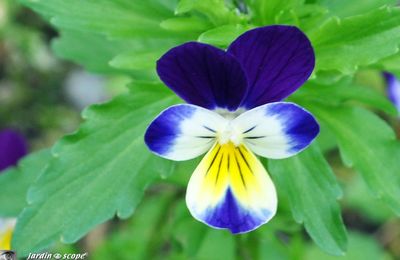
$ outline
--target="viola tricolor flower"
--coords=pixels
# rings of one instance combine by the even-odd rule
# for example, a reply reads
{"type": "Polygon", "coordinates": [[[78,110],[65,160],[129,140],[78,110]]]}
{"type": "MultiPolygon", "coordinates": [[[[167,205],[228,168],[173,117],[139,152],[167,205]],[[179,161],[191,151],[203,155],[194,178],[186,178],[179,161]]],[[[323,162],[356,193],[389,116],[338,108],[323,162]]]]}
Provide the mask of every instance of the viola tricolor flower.
{"type": "Polygon", "coordinates": [[[0,130],[0,172],[11,166],[15,166],[17,164],[18,160],[22,158],[27,152],[27,144],[24,137],[18,132],[14,130],[10,129],[0,130]]]}
{"type": "Polygon", "coordinates": [[[207,152],[191,177],[187,188],[186,199],[187,205],[194,218],[214,228],[228,229],[233,233],[243,233],[253,230],[269,221],[276,214],[277,204],[277,197],[274,185],[263,166],[256,155],[274,159],[286,158],[295,155],[307,147],[319,133],[319,125],[311,114],[303,108],[293,103],[281,101],[296,90],[308,79],[314,68],[315,60],[313,49],[307,37],[297,27],[285,26],[269,26],[251,30],[238,37],[225,51],[209,45],[195,42],[186,43],[170,50],[157,61],[157,72],[162,81],[188,104],[175,105],[164,110],[149,126],[145,135],[145,141],[150,150],[161,157],[176,161],[189,160],[207,152]]]}
{"type": "Polygon", "coordinates": [[[390,73],[386,72],[383,73],[387,86],[387,93],[389,98],[395,106],[399,112],[400,114],[400,83],[396,76],[390,73]]]}

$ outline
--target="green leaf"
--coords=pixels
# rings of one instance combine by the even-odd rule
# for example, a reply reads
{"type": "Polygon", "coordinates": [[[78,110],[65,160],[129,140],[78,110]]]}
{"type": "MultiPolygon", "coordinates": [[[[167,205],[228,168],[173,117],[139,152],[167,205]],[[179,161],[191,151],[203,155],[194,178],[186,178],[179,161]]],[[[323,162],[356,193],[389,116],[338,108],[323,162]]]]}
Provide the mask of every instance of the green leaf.
{"type": "Polygon", "coordinates": [[[250,28],[249,26],[239,25],[241,24],[237,24],[235,25],[226,25],[215,28],[207,31],[203,33],[199,36],[198,41],[201,42],[205,43],[222,47],[227,47],[234,40],[239,36],[250,28]]]}
{"type": "Polygon", "coordinates": [[[214,26],[219,26],[232,23],[238,23],[247,19],[245,16],[239,14],[232,6],[228,6],[227,1],[223,0],[180,0],[175,10],[175,14],[194,13],[199,13],[206,17],[214,26]]]}
{"type": "Polygon", "coordinates": [[[76,241],[96,225],[110,219],[116,214],[123,219],[130,216],[141,199],[143,192],[150,182],[162,173],[169,174],[172,168],[172,163],[150,154],[144,143],[143,136],[146,128],[150,121],[163,109],[178,101],[165,86],[153,83],[146,84],[142,82],[136,84],[131,93],[119,96],[110,102],[102,105],[95,105],[83,112],[83,117],[87,120],[75,134],[63,138],[55,146],[52,151],[54,157],[28,194],[28,206],[19,217],[13,240],[13,247],[22,255],[42,250],[59,237],[66,243],[71,243],[76,241]]]}
{"type": "Polygon", "coordinates": [[[254,14],[255,23],[264,25],[269,24],[273,24],[277,23],[277,17],[282,15],[283,13],[293,9],[302,4],[303,4],[304,0],[289,0],[285,1],[277,0],[247,0],[248,5],[254,14]]]}
{"type": "Polygon", "coordinates": [[[71,0],[67,1],[61,0],[38,0],[34,1],[28,0],[20,0],[21,3],[31,8],[45,17],[54,25],[59,28],[75,30],[87,31],[91,33],[100,33],[117,37],[146,37],[150,36],[165,37],[171,37],[171,33],[164,30],[159,26],[160,22],[168,18],[173,17],[173,11],[176,1],[153,0],[149,1],[116,0],[112,1],[106,0],[91,1],[71,0]]]}
{"type": "Polygon", "coordinates": [[[316,83],[324,85],[331,85],[335,84],[340,81],[350,76],[348,75],[343,75],[341,72],[332,70],[330,71],[319,71],[315,73],[315,72],[311,75],[310,80],[314,80],[315,82],[316,83]]]}
{"type": "Polygon", "coordinates": [[[207,20],[198,18],[199,17],[175,17],[177,18],[173,18],[167,19],[161,22],[160,26],[166,30],[182,32],[194,32],[198,31],[201,32],[210,28],[212,26],[211,25],[207,20]]]}
{"type": "Polygon", "coordinates": [[[310,109],[319,119],[323,123],[334,133],[338,141],[343,160],[348,166],[353,166],[362,176],[368,187],[375,197],[381,200],[385,203],[398,215],[400,215],[400,186],[399,165],[398,160],[400,157],[400,142],[396,140],[395,132],[382,120],[370,111],[356,107],[337,107],[311,104],[303,104],[310,109]]]}
{"type": "Polygon", "coordinates": [[[131,45],[128,51],[121,52],[112,59],[109,63],[110,66],[125,71],[129,71],[133,74],[136,79],[147,79],[158,80],[158,78],[155,74],[155,69],[156,61],[169,49],[184,42],[177,39],[146,39],[144,40],[134,40],[131,45]],[[153,77],[149,77],[142,71],[147,70],[148,75],[153,75],[153,77]]]}
{"type": "Polygon", "coordinates": [[[350,178],[346,176],[346,181],[344,184],[344,192],[346,200],[344,202],[344,207],[349,208],[358,212],[363,215],[363,218],[368,219],[369,222],[378,224],[383,223],[389,219],[395,217],[393,212],[388,208],[386,204],[381,203],[380,201],[373,198],[369,190],[360,176],[356,174],[350,178]]]}
{"type": "Polygon", "coordinates": [[[175,14],[182,14],[192,11],[195,6],[195,1],[191,0],[180,0],[178,3],[178,4],[175,9],[175,14]]]}
{"type": "Polygon", "coordinates": [[[400,74],[400,52],[398,53],[396,53],[396,54],[381,60],[377,66],[378,69],[388,71],[392,73],[395,73],[398,77],[400,74]]]}
{"type": "Polygon", "coordinates": [[[20,161],[18,168],[11,168],[0,175],[0,185],[1,189],[0,198],[0,217],[17,217],[26,205],[26,198],[29,187],[31,186],[44,169],[51,157],[50,150],[43,150],[38,152],[31,154],[20,161]]]}
{"type": "Polygon", "coordinates": [[[140,79],[154,79],[154,63],[149,72],[143,72],[143,69],[150,70],[149,61],[142,66],[136,62],[133,66],[125,61],[130,57],[124,57],[125,53],[132,55],[140,55],[144,53],[154,52],[158,53],[163,52],[174,46],[197,38],[199,33],[193,30],[182,33],[178,31],[163,29],[160,24],[173,17],[174,1],[154,0],[144,2],[140,1],[121,0],[111,1],[106,0],[94,1],[88,1],[72,0],[67,3],[62,0],[41,0],[35,1],[21,0],[21,2],[44,16],[61,30],[61,37],[54,42],[53,48],[58,56],[81,64],[90,70],[103,73],[125,73],[140,79]],[[111,64],[109,63],[115,56],[119,56],[111,64]],[[134,70],[142,70],[138,72],[134,70]]]}
{"type": "Polygon", "coordinates": [[[235,258],[236,247],[235,242],[235,238],[228,230],[216,230],[205,225],[197,221],[189,214],[184,201],[180,201],[176,210],[175,222],[173,224],[172,235],[182,247],[182,251],[179,255],[183,259],[214,259],[217,251],[218,253],[218,258],[230,260],[235,258]]]}
{"type": "MultiPolygon", "coordinates": [[[[196,223],[194,219],[190,216],[186,216],[185,218],[181,219],[174,224],[174,229],[172,233],[174,239],[176,239],[183,251],[179,253],[187,258],[195,257],[205,239],[205,237],[208,232],[207,227],[200,223],[196,223]]],[[[187,207],[184,204],[183,207],[187,207]]]]}
{"type": "Polygon", "coordinates": [[[186,188],[187,185],[192,174],[197,166],[200,162],[203,156],[199,156],[199,157],[192,160],[184,161],[174,164],[173,173],[175,174],[168,176],[167,180],[165,178],[161,181],[166,182],[167,182],[186,188]]]}
{"type": "Polygon", "coordinates": [[[308,3],[303,5],[299,5],[294,8],[281,13],[280,15],[276,17],[277,23],[282,24],[291,24],[297,26],[305,32],[311,32],[318,28],[329,18],[328,11],[325,7],[315,4],[308,3]]]}
{"type": "Polygon", "coordinates": [[[337,0],[333,1],[329,0],[322,0],[320,5],[327,7],[331,13],[337,16],[341,17],[345,17],[358,15],[366,13],[370,11],[386,5],[395,6],[398,0],[350,0],[352,1],[344,0],[337,0]]]}
{"type": "Polygon", "coordinates": [[[219,252],[218,255],[221,259],[232,260],[236,259],[235,256],[235,241],[233,236],[228,231],[208,230],[205,237],[204,236],[203,242],[200,246],[196,255],[197,259],[214,259],[216,252],[219,252]],[[220,249],[223,248],[223,250],[220,249]]]}
{"type": "Polygon", "coordinates": [[[112,67],[121,69],[126,70],[133,70],[152,69],[155,67],[156,61],[160,58],[164,51],[154,51],[140,52],[132,52],[122,53],[113,58],[109,63],[112,67]]]}
{"type": "Polygon", "coordinates": [[[281,260],[300,259],[303,244],[297,242],[301,242],[298,238],[303,235],[303,231],[302,226],[296,223],[291,215],[290,210],[286,210],[283,204],[287,201],[283,201],[283,193],[279,193],[279,208],[277,214],[270,222],[254,231],[238,236],[239,243],[238,248],[242,256],[248,256],[248,259],[277,259],[281,260]],[[286,234],[289,239],[283,239],[282,234],[286,234]]]}
{"type": "MultiPolygon", "coordinates": [[[[339,259],[346,260],[366,260],[364,259],[389,260],[393,258],[387,253],[385,251],[376,239],[374,239],[374,236],[369,235],[365,235],[355,232],[349,232],[349,246],[347,254],[339,259]]],[[[315,247],[311,246],[306,253],[303,259],[312,260],[336,260],[339,258],[325,254],[315,247]]]]}
{"type": "Polygon", "coordinates": [[[383,8],[363,15],[342,19],[332,18],[317,30],[308,34],[312,42],[315,49],[317,61],[316,70],[336,70],[346,74],[351,74],[355,72],[358,67],[370,65],[382,59],[398,52],[398,47],[400,39],[400,10],[396,8],[383,8]]]}
{"type": "Polygon", "coordinates": [[[53,41],[53,49],[57,56],[83,65],[89,70],[102,73],[120,73],[128,74],[138,79],[156,79],[154,72],[156,61],[160,56],[170,48],[180,43],[180,40],[172,39],[144,39],[140,40],[116,39],[110,39],[100,34],[67,30],[61,31],[61,37],[53,41]],[[149,70],[144,73],[143,70],[149,70]]]}
{"type": "Polygon", "coordinates": [[[268,168],[277,186],[278,191],[282,192],[286,192],[291,206],[293,216],[296,222],[304,224],[305,228],[316,244],[328,253],[336,255],[343,255],[346,249],[347,241],[346,231],[342,221],[340,208],[336,200],[342,195],[341,190],[329,165],[316,145],[312,145],[298,155],[284,160],[270,160],[268,168]]]}
{"type": "Polygon", "coordinates": [[[250,245],[258,242],[258,253],[259,259],[273,259],[288,260],[290,259],[289,254],[293,247],[291,244],[289,246],[279,241],[276,235],[276,230],[267,230],[266,228],[264,232],[260,232],[261,238],[255,237],[254,241],[250,241],[250,245]]]}
{"type": "Polygon", "coordinates": [[[158,240],[163,240],[165,231],[165,214],[169,209],[173,203],[172,200],[176,194],[172,193],[166,189],[161,189],[158,194],[152,196],[148,196],[139,206],[133,218],[130,219],[128,223],[125,223],[116,230],[100,245],[96,249],[91,255],[95,260],[124,259],[154,259],[154,256],[162,250],[162,244],[157,243],[158,240]]]}
{"type": "Polygon", "coordinates": [[[374,89],[368,87],[356,85],[355,83],[350,83],[340,82],[333,85],[320,85],[312,82],[308,82],[291,97],[291,99],[296,100],[300,99],[305,100],[313,100],[326,103],[326,104],[337,105],[347,101],[355,101],[385,112],[392,115],[397,115],[397,111],[393,104],[381,93],[374,89]]]}
{"type": "Polygon", "coordinates": [[[93,33],[67,30],[61,32],[61,36],[52,42],[52,47],[57,56],[83,65],[87,69],[95,72],[106,73],[123,73],[125,70],[117,70],[109,65],[109,61],[115,56],[120,53],[131,49],[133,46],[130,41],[112,40],[108,39],[104,35],[93,33]]]}

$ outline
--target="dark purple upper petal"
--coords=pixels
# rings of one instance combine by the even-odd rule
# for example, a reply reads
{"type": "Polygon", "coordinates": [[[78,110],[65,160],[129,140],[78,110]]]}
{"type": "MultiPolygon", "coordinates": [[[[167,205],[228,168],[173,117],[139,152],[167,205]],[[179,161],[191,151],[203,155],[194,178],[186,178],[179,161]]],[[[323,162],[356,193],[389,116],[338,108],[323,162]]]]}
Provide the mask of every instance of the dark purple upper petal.
{"type": "Polygon", "coordinates": [[[4,170],[10,166],[16,165],[19,159],[26,155],[27,151],[27,145],[24,137],[19,133],[13,130],[9,129],[5,129],[0,132],[0,171],[4,170]]]}
{"type": "Polygon", "coordinates": [[[247,89],[247,82],[244,71],[238,61],[232,55],[212,46],[206,44],[190,42],[171,49],[158,60],[157,65],[157,72],[162,81],[178,95],[187,102],[193,104],[209,109],[224,108],[228,109],[232,111],[237,109],[246,93],[247,89]]]}
{"type": "Polygon", "coordinates": [[[245,108],[251,108],[272,102],[280,101],[292,93],[297,89],[308,79],[312,72],[315,64],[315,58],[313,49],[309,40],[298,28],[291,26],[273,25],[254,29],[247,32],[238,37],[228,48],[228,53],[233,54],[241,64],[246,73],[249,88],[248,93],[242,104],[245,108]]]}

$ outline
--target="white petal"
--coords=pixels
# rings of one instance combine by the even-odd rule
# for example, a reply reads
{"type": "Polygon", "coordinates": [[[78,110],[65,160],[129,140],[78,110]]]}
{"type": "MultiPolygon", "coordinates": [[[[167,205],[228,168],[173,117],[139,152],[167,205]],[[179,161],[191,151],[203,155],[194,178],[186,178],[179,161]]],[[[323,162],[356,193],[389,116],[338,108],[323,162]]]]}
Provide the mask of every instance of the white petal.
{"type": "Polygon", "coordinates": [[[217,133],[226,123],[226,119],[216,113],[198,106],[186,104],[182,104],[169,107],[165,110],[151,123],[146,132],[145,141],[151,151],[162,157],[173,160],[179,161],[192,159],[208,151],[214,143],[217,133]]]}
{"type": "Polygon", "coordinates": [[[286,158],[294,155],[306,148],[312,142],[319,132],[319,126],[315,119],[309,112],[295,104],[284,102],[276,102],[267,104],[253,109],[246,112],[237,117],[231,124],[235,127],[236,131],[242,134],[243,142],[255,153],[261,156],[274,159],[286,158]]]}

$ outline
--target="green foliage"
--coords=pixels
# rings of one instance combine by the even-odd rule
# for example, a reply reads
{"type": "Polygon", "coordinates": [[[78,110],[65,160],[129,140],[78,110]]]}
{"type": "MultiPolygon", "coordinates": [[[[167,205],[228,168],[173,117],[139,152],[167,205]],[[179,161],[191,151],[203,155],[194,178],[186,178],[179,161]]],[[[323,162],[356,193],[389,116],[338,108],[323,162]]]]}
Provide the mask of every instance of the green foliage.
{"type": "Polygon", "coordinates": [[[400,155],[400,142],[396,140],[394,132],[385,122],[375,115],[367,110],[355,107],[336,107],[307,105],[325,125],[334,132],[338,142],[344,163],[355,168],[362,176],[374,196],[380,199],[390,207],[398,215],[400,215],[400,202],[398,198],[400,197],[400,177],[398,173],[398,159],[400,155]]]}
{"type": "Polygon", "coordinates": [[[349,100],[356,101],[365,105],[379,109],[391,114],[396,115],[397,111],[393,109],[393,106],[380,96],[379,92],[370,88],[359,86],[351,81],[346,83],[338,83],[337,86],[326,86],[309,84],[301,91],[292,97],[294,101],[300,103],[312,111],[317,117],[324,128],[329,129],[338,143],[343,161],[348,167],[353,167],[360,173],[375,197],[379,198],[389,206],[396,214],[400,214],[400,205],[397,198],[400,196],[400,183],[397,172],[398,168],[396,160],[397,156],[400,152],[400,144],[396,139],[395,133],[384,121],[372,113],[365,109],[354,106],[350,106],[349,100]]]}
{"type": "Polygon", "coordinates": [[[118,40],[110,40],[102,34],[77,31],[66,30],[61,33],[61,36],[52,43],[54,52],[60,57],[64,58],[83,65],[89,70],[101,73],[110,73],[115,72],[108,64],[110,60],[120,53],[129,50],[134,45],[129,42],[118,40]]]}
{"type": "Polygon", "coordinates": [[[26,199],[26,195],[29,188],[43,171],[47,163],[51,156],[49,150],[42,150],[44,151],[37,152],[23,159],[19,164],[18,168],[10,168],[0,175],[0,185],[1,189],[0,198],[0,217],[17,217],[20,212],[27,206],[26,199]]]}
{"type": "Polygon", "coordinates": [[[341,196],[341,190],[330,167],[317,146],[313,145],[303,152],[296,156],[283,160],[270,160],[268,168],[273,177],[279,191],[286,192],[290,203],[294,219],[298,222],[304,224],[307,231],[316,243],[327,252],[336,255],[343,255],[346,249],[347,238],[340,212],[340,208],[336,200],[341,196]]]}
{"type": "Polygon", "coordinates": [[[356,102],[395,116],[398,112],[394,106],[388,99],[375,89],[360,85],[353,82],[339,82],[332,85],[325,85],[317,84],[314,82],[310,82],[305,85],[297,92],[293,96],[289,97],[294,100],[303,99],[321,101],[321,99],[325,97],[324,102],[333,105],[339,105],[345,102],[356,102]]]}
{"type": "Polygon", "coordinates": [[[290,0],[286,1],[274,0],[247,0],[248,4],[252,11],[254,16],[255,23],[262,24],[272,24],[279,23],[279,17],[287,13],[291,13],[295,8],[304,3],[304,0],[290,0]]]}
{"type": "MultiPolygon", "coordinates": [[[[400,156],[400,147],[393,132],[384,121],[365,108],[371,108],[390,115],[396,115],[394,107],[386,100],[381,86],[370,87],[354,80],[354,75],[362,68],[384,69],[399,73],[400,9],[393,7],[394,0],[338,1],[216,0],[104,0],[92,1],[70,0],[19,0],[43,16],[60,32],[60,37],[52,43],[57,55],[104,74],[124,74],[135,79],[155,80],[155,62],[167,49],[187,41],[196,40],[226,48],[238,35],[254,27],[279,23],[299,26],[310,38],[315,49],[317,64],[313,78],[290,99],[312,110],[322,124],[322,137],[318,141],[326,151],[339,147],[344,162],[361,174],[370,191],[399,215],[400,183],[396,161],[400,156]]],[[[14,203],[0,196],[0,202],[5,205],[0,211],[4,216],[15,216],[25,205],[23,199],[29,187],[28,205],[20,214],[13,243],[20,255],[44,249],[60,237],[66,243],[75,242],[98,224],[110,219],[115,215],[125,219],[133,213],[145,190],[151,182],[174,173],[167,181],[179,187],[185,186],[196,161],[173,164],[150,155],[143,143],[143,134],[150,120],[163,109],[179,101],[160,83],[136,82],[129,93],[118,97],[108,103],[91,107],[82,114],[86,120],[77,132],[62,139],[52,148],[52,156],[45,153],[27,158],[18,169],[12,169],[0,178],[0,183],[22,183],[14,203]],[[48,165],[41,175],[39,166],[43,167],[45,160],[48,165]]],[[[232,259],[238,251],[244,256],[251,250],[251,257],[263,259],[272,255],[280,259],[301,258],[303,245],[299,230],[289,230],[293,238],[289,243],[291,251],[276,239],[274,231],[283,230],[284,226],[273,227],[275,220],[268,224],[272,231],[261,230],[246,236],[232,237],[228,232],[211,230],[194,221],[187,213],[180,213],[179,207],[169,205],[176,195],[146,200],[142,210],[132,220],[132,231],[143,235],[143,239],[130,235],[131,229],[113,236],[112,244],[104,247],[115,253],[119,245],[133,245],[138,259],[154,256],[142,250],[150,245],[160,248],[161,239],[171,239],[171,255],[177,259],[208,259],[214,257],[215,251],[221,251],[223,259],[232,259]],[[164,208],[172,207],[176,218],[160,231],[160,238],[153,237],[164,208]]],[[[346,233],[337,199],[342,194],[331,168],[316,144],[292,159],[269,161],[268,167],[278,188],[281,202],[277,219],[286,218],[282,200],[287,199],[295,222],[301,223],[318,246],[328,253],[340,255],[346,250],[346,233]]],[[[350,249],[354,240],[351,234],[350,249]]],[[[128,256],[121,252],[121,258],[128,256]]]]}
{"type": "Polygon", "coordinates": [[[93,106],[84,112],[83,116],[88,119],[76,133],[65,137],[56,144],[52,151],[53,156],[44,172],[33,186],[28,195],[29,206],[24,210],[19,218],[12,246],[22,255],[46,248],[55,238],[62,237],[63,242],[70,243],[76,241],[94,226],[111,218],[116,214],[123,219],[131,215],[142,196],[145,187],[161,173],[168,174],[171,164],[150,154],[144,144],[143,137],[144,132],[149,122],[159,111],[159,107],[166,107],[177,101],[161,84],[152,84],[136,83],[129,94],[123,95],[106,104],[93,106]]]}
{"type": "Polygon", "coordinates": [[[249,27],[241,25],[242,24],[237,24],[235,25],[226,25],[219,27],[206,31],[199,36],[198,41],[218,46],[223,46],[221,47],[227,46],[239,35],[243,33],[248,29],[250,29],[249,27]]]}
{"type": "Polygon", "coordinates": [[[20,0],[21,3],[30,7],[51,21],[52,24],[60,28],[98,33],[103,33],[109,36],[125,38],[135,37],[133,38],[146,37],[156,34],[160,37],[171,37],[171,33],[161,29],[159,23],[163,20],[173,15],[173,9],[176,1],[151,0],[144,3],[140,1],[119,0],[111,1],[104,0],[96,1],[88,1],[72,0],[67,2],[62,0],[38,1],[20,0]]]}
{"type": "MultiPolygon", "coordinates": [[[[250,15],[234,11],[233,5],[225,5],[224,1],[216,0],[199,1],[195,0],[185,0],[176,5],[171,1],[154,0],[139,4],[135,2],[125,0],[115,1],[88,2],[72,1],[67,4],[62,1],[30,1],[20,0],[52,21],[54,25],[68,31],[57,41],[56,52],[61,56],[84,64],[90,69],[103,72],[114,70],[105,64],[118,55],[110,64],[123,72],[145,69],[151,69],[150,64],[156,59],[155,57],[169,48],[185,41],[198,39],[203,42],[225,47],[236,37],[248,29],[256,26],[277,23],[293,24],[302,27],[310,37],[317,53],[317,70],[335,70],[350,75],[360,66],[370,65],[397,52],[397,38],[393,37],[399,29],[400,10],[394,9],[380,9],[363,15],[341,19],[325,14],[331,10],[334,15],[340,5],[325,3],[321,6],[308,4],[303,5],[303,1],[275,1],[253,0],[248,2],[250,15]],[[141,66],[140,60],[147,57],[151,58],[141,66]],[[375,48],[373,54],[368,50],[375,48]],[[174,17],[173,9],[178,16],[174,17]]],[[[358,14],[371,9],[352,8],[363,4],[350,4],[347,12],[358,14]]],[[[370,7],[381,6],[387,2],[371,3],[370,7]]]]}
{"type": "Polygon", "coordinates": [[[400,39],[400,10],[396,8],[383,8],[361,15],[347,18],[340,20],[336,17],[332,17],[317,30],[309,34],[312,42],[315,49],[317,61],[316,70],[335,70],[345,74],[351,74],[355,72],[358,67],[370,65],[382,59],[398,52],[398,43],[400,39]]]}
{"type": "MultiPolygon", "coordinates": [[[[346,260],[362,260],[367,259],[388,260],[392,259],[389,254],[385,253],[379,244],[373,238],[365,236],[355,232],[349,233],[349,245],[348,254],[339,259],[346,260]]],[[[331,256],[324,253],[315,247],[311,247],[306,253],[304,259],[311,260],[318,260],[322,259],[327,260],[335,260],[339,258],[331,256]]]]}
{"type": "Polygon", "coordinates": [[[321,5],[325,6],[331,13],[340,17],[344,17],[353,16],[366,13],[370,11],[386,5],[391,6],[395,6],[397,2],[396,0],[354,0],[350,1],[346,0],[337,0],[333,1],[327,0],[322,0],[321,5]]]}
{"type": "Polygon", "coordinates": [[[184,14],[189,12],[194,13],[199,13],[207,18],[213,25],[217,27],[225,24],[232,23],[237,23],[243,19],[247,19],[245,17],[237,13],[231,6],[227,6],[225,0],[181,0],[177,6],[175,10],[175,14],[184,14]]]}
{"type": "Polygon", "coordinates": [[[397,75],[398,77],[400,74],[400,54],[399,52],[394,55],[388,57],[384,59],[382,59],[376,67],[379,69],[386,70],[384,71],[389,71],[397,75]]]}
{"type": "Polygon", "coordinates": [[[350,180],[345,183],[344,192],[344,196],[346,197],[346,201],[344,201],[344,207],[359,211],[363,214],[363,216],[373,223],[381,223],[388,219],[394,217],[394,214],[387,205],[382,203],[378,200],[374,199],[365,183],[359,175],[354,175],[350,180]]]}
{"type": "Polygon", "coordinates": [[[171,226],[173,239],[176,243],[176,248],[174,253],[174,257],[180,259],[196,258],[197,259],[211,259],[217,257],[221,259],[235,259],[235,251],[237,250],[235,241],[235,237],[225,230],[220,232],[216,230],[210,229],[196,221],[189,215],[183,200],[178,205],[175,211],[176,212],[171,226]],[[189,229],[195,232],[188,232],[189,229]],[[224,251],[219,249],[224,248],[224,251]]]}
{"type": "Polygon", "coordinates": [[[101,260],[114,259],[154,259],[154,256],[158,254],[159,242],[165,235],[165,214],[172,203],[175,194],[166,190],[162,190],[162,196],[152,196],[144,201],[139,207],[133,219],[123,225],[121,229],[117,232],[111,235],[108,241],[104,241],[103,243],[93,255],[93,259],[101,260]]]}
{"type": "Polygon", "coordinates": [[[148,196],[138,208],[134,218],[122,224],[118,231],[113,234],[107,241],[105,241],[93,255],[93,259],[148,259],[165,259],[167,255],[172,259],[186,259],[190,258],[203,259],[209,259],[214,257],[217,251],[218,256],[222,259],[235,259],[235,253],[236,247],[235,238],[227,231],[221,232],[208,228],[194,220],[188,213],[183,200],[176,202],[177,190],[167,186],[155,186],[154,192],[148,196]],[[221,247],[225,249],[220,251],[221,247]]]}
{"type": "Polygon", "coordinates": [[[59,56],[79,63],[91,70],[104,73],[126,73],[137,78],[149,78],[150,72],[132,74],[132,70],[149,69],[148,63],[138,67],[126,62],[133,54],[154,52],[158,55],[175,45],[191,39],[195,39],[197,34],[188,30],[183,35],[179,29],[188,26],[188,19],[175,21],[169,19],[173,17],[174,1],[155,0],[143,2],[125,0],[109,1],[68,1],[33,1],[21,0],[21,3],[25,4],[46,17],[54,25],[62,29],[61,36],[54,44],[55,51],[59,56]],[[120,57],[127,52],[128,57],[120,57]],[[116,60],[110,61],[117,56],[116,60]]]}

